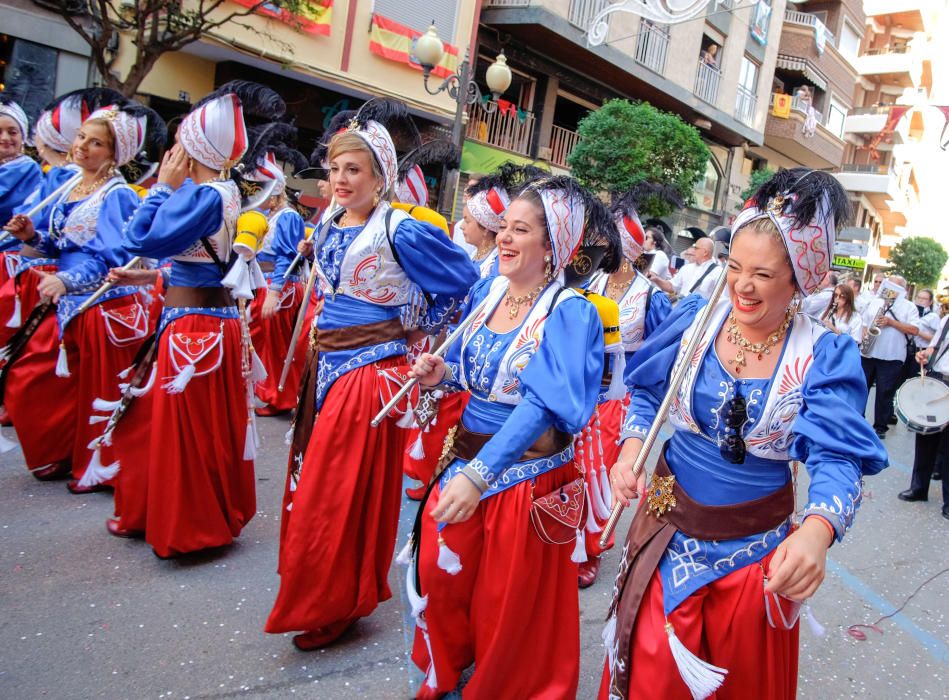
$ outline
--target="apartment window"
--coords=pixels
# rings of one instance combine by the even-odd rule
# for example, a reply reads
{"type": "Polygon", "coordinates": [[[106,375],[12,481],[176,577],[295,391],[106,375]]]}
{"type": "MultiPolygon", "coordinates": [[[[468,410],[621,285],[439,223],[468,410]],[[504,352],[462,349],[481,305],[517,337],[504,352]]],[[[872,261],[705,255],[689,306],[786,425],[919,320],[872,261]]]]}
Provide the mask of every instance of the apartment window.
{"type": "Polygon", "coordinates": [[[759,65],[746,55],[742,59],[739,76],[736,98],[736,117],[741,121],[750,125],[753,120],[756,107],[756,100],[759,71],[759,65]]]}
{"type": "Polygon", "coordinates": [[[840,35],[838,39],[838,46],[839,50],[846,58],[852,62],[859,56],[859,51],[862,39],[862,35],[855,30],[846,20],[842,24],[840,35]]]}
{"type": "Polygon", "coordinates": [[[375,0],[373,10],[376,13],[420,32],[425,32],[430,24],[434,23],[442,40],[454,44],[458,4],[458,0],[441,0],[434,2],[427,0],[375,0]]]}
{"type": "Polygon", "coordinates": [[[847,113],[847,107],[831,98],[828,109],[825,127],[837,136],[843,138],[844,123],[847,113]]]}

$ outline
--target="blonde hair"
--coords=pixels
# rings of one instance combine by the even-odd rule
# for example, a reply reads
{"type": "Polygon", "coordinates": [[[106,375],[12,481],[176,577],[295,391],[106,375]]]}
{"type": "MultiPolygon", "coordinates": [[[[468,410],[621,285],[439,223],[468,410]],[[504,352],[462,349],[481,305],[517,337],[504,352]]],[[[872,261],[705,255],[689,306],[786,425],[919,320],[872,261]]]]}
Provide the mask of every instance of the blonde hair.
{"type": "Polygon", "coordinates": [[[115,135],[113,130],[113,126],[109,120],[101,117],[95,117],[97,118],[88,119],[81,125],[84,126],[90,124],[100,125],[105,127],[108,134],[108,145],[115,154],[115,135]]]}
{"type": "Polygon", "coordinates": [[[333,160],[344,153],[356,151],[368,153],[373,175],[381,182],[384,189],[386,180],[376,157],[372,150],[363,138],[351,131],[346,130],[335,134],[329,142],[327,150],[327,166],[333,160]]]}

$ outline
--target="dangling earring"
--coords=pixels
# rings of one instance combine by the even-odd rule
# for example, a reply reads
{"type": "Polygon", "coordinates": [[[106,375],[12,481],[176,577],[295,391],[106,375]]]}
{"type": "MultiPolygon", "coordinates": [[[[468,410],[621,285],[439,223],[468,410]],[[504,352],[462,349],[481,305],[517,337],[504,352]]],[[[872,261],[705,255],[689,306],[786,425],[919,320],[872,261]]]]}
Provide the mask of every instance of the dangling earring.
{"type": "Polygon", "coordinates": [[[375,193],[374,197],[373,206],[377,206],[381,199],[381,190],[375,193]]]}
{"type": "Polygon", "coordinates": [[[552,259],[550,255],[544,257],[545,265],[545,278],[548,282],[552,280],[553,276],[552,259]]]}

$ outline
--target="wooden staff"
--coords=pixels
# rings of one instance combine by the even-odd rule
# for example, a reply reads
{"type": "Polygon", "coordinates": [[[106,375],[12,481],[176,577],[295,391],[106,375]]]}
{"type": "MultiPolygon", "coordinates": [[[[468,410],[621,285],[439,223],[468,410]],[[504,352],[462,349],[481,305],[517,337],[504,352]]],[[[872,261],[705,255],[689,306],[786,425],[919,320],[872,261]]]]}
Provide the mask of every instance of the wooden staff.
{"type": "MultiPolygon", "coordinates": [[[[116,284],[108,280],[98,288],[77,310],[75,314],[77,316],[87,310],[93,305],[107,292],[116,284]]],[[[142,256],[135,256],[125,265],[118,269],[121,271],[129,271],[142,260],[142,256]]]]}
{"type": "MultiPolygon", "coordinates": [[[[637,479],[642,472],[651,451],[654,446],[673,400],[676,396],[690,366],[692,358],[710,322],[714,310],[726,286],[727,270],[723,268],[710,299],[706,306],[682,356],[682,360],[671,379],[670,384],[633,466],[633,476],[637,479]]],[[[599,541],[601,547],[606,548],[625,506],[618,501],[613,507],[611,514],[603,529],[599,541]]]]}

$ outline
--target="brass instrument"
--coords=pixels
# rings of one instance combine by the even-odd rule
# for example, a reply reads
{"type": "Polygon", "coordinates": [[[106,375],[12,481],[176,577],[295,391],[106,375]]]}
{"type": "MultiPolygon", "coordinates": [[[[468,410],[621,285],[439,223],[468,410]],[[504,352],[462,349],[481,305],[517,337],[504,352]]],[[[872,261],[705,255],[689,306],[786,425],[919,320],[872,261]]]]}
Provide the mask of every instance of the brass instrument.
{"type": "Polygon", "coordinates": [[[841,333],[837,328],[835,316],[838,308],[838,303],[835,297],[829,308],[821,319],[824,325],[831,331],[837,334],[841,333]]]}
{"type": "Polygon", "coordinates": [[[945,293],[947,294],[940,295],[935,298],[941,308],[940,316],[944,316],[949,313],[949,293],[945,293]]]}
{"type": "Polygon", "coordinates": [[[897,292],[893,290],[887,289],[882,291],[881,298],[885,301],[880,310],[876,315],[866,333],[863,340],[860,345],[860,353],[864,356],[868,356],[881,332],[879,324],[885,314],[889,312],[896,300],[897,296],[897,292]]]}

